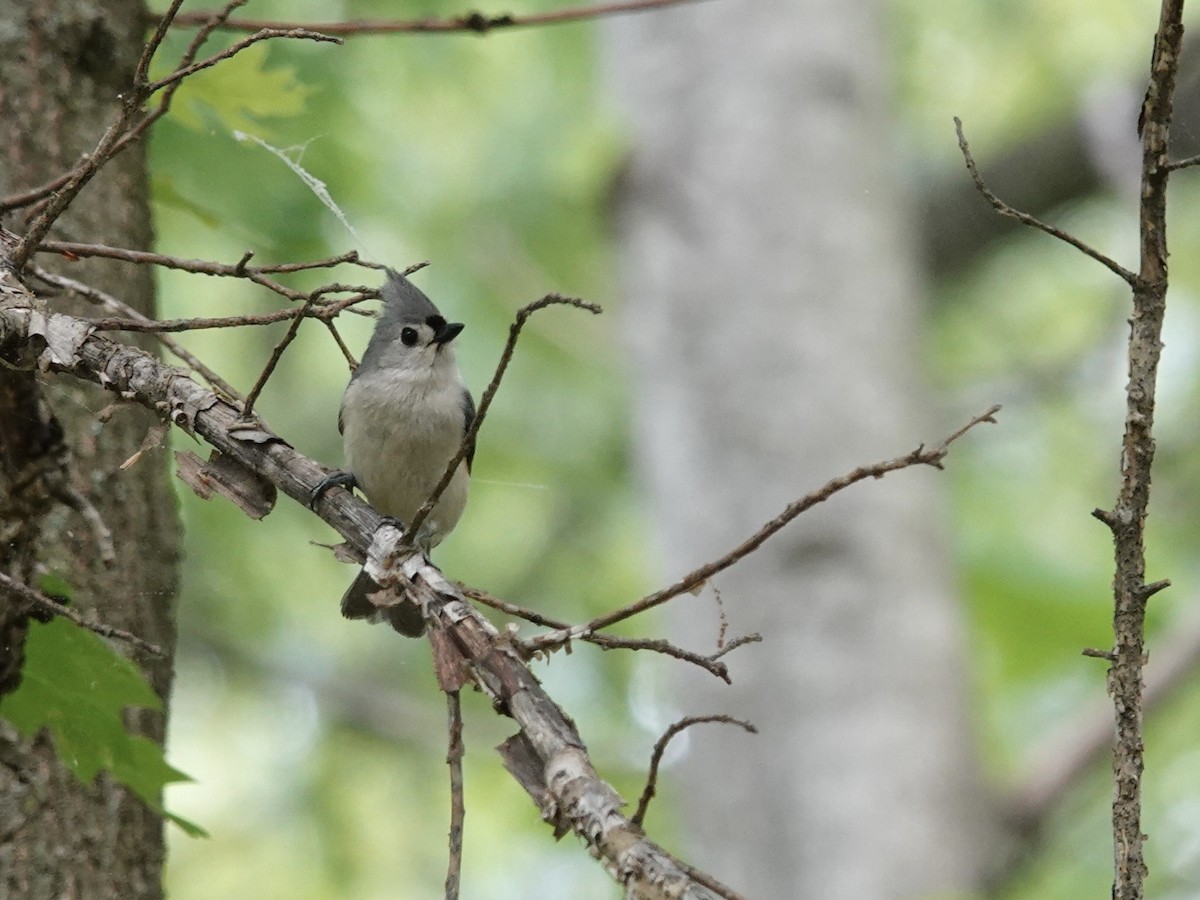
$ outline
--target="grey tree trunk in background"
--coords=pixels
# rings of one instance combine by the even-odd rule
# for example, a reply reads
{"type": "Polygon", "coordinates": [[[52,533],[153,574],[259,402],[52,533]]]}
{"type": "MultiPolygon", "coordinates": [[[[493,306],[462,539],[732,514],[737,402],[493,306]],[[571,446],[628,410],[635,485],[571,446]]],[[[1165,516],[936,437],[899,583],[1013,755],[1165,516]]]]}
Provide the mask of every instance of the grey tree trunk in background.
{"type": "MultiPolygon", "coordinates": [[[[920,378],[919,281],[910,244],[912,225],[895,166],[880,7],[818,0],[760,0],[754,3],[706,3],[620,19],[606,29],[608,75],[631,130],[632,149],[616,205],[628,334],[633,334],[639,446],[669,576],[723,553],[794,499],[858,465],[901,454],[950,430],[920,378]]],[[[754,720],[761,735],[712,726],[690,733],[690,753],[677,767],[691,844],[683,854],[748,896],[861,900],[921,896],[975,885],[983,863],[991,817],[976,767],[964,683],[962,623],[945,560],[939,474],[912,469],[855,488],[801,517],[738,569],[717,579],[734,635],[759,630],[765,641],[729,656],[734,686],[684,671],[676,700],[686,713],[726,712],[754,720]]],[[[708,594],[675,602],[675,637],[691,648],[713,647],[718,618],[708,594]]]]}
{"type": "MultiPolygon", "coordinates": [[[[157,644],[169,653],[165,660],[138,660],[163,699],[169,694],[174,640],[173,600],[177,578],[178,530],[174,499],[167,481],[163,447],[150,451],[126,472],[119,468],[142,444],[155,418],[140,406],[121,404],[98,416],[116,398],[76,381],[0,370],[0,521],[6,541],[0,547],[0,570],[35,585],[39,569],[54,571],[71,586],[72,606],[157,644]],[[54,471],[56,429],[35,412],[40,407],[58,421],[71,456],[70,483],[93,502],[113,536],[116,564],[104,566],[95,536],[78,513],[64,507],[32,472],[54,471]]],[[[138,0],[24,0],[0,5],[0,119],[5,125],[0,151],[0,196],[40,185],[68,169],[93,147],[118,112],[118,94],[128,88],[144,39],[143,9],[138,0]]],[[[48,739],[21,740],[6,723],[0,726],[0,896],[36,900],[70,898],[138,900],[162,897],[163,822],[139,800],[102,774],[95,785],[83,786],[60,764],[48,739]]],[[[143,148],[139,144],[100,173],[60,221],[54,236],[148,250],[152,238],[143,148]]],[[[150,271],[92,261],[62,262],[40,255],[35,262],[92,284],[152,314],[153,290],[150,271]]],[[[22,656],[24,617],[14,605],[0,597],[0,690],[10,690],[22,656]]],[[[130,716],[131,728],[161,742],[166,725],[163,714],[141,711],[130,716]]],[[[53,307],[82,312],[60,297],[51,300],[53,307]]],[[[19,232],[24,224],[15,217],[4,223],[19,232]]]]}

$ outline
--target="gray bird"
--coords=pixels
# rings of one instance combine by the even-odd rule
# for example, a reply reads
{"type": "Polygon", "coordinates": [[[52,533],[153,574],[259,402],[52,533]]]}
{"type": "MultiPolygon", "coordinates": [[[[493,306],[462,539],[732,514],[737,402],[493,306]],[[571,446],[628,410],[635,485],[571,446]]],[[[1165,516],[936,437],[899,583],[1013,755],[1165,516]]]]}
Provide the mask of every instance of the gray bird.
{"type": "MultiPolygon", "coordinates": [[[[378,512],[405,525],[431,494],[475,418],[474,400],[462,381],[451,344],[465,325],[447,322],[429,298],[403,276],[389,268],[382,290],[384,309],[360,363],[352,375],[341,404],[339,419],[347,471],[328,477],[314,492],[314,499],[332,484],[357,485],[378,512]]],[[[440,498],[421,527],[414,543],[425,550],[432,549],[456,526],[465,508],[474,449],[473,444],[440,498]]],[[[362,570],[342,598],[341,611],[348,618],[378,618],[381,611],[366,596],[381,587],[362,570]]],[[[413,637],[422,635],[425,626],[419,609],[407,603],[386,609],[385,616],[398,632],[413,637]]]]}

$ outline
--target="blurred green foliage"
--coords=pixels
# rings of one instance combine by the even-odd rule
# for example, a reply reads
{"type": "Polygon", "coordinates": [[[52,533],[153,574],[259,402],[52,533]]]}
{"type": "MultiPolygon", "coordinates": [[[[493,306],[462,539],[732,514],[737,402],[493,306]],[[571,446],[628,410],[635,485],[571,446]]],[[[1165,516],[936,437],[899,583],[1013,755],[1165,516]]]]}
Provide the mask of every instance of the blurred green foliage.
{"type": "MultiPolygon", "coordinates": [[[[604,239],[604,203],[621,143],[598,96],[591,31],[583,26],[493,35],[358,37],[344,47],[277,41],[230,73],[179,97],[183,113],[163,121],[151,140],[159,245],[164,252],[232,261],[251,248],[258,263],[322,257],[353,248],[396,267],[431,260],[415,279],[450,317],[469,323],[457,347],[465,376],[477,397],[491,375],[516,308],[553,291],[602,302],[606,317],[555,308],[538,314],[527,327],[479,442],[468,514],[436,556],[449,575],[558,616],[578,620],[648,591],[646,529],[629,478],[626,388],[621,373],[611,255],[604,239]],[[235,129],[268,141],[325,184],[363,240],[356,243],[279,159],[251,143],[234,140],[235,129]]],[[[211,830],[210,842],[173,841],[169,881],[172,897],[239,896],[250,883],[261,897],[424,897],[438,894],[444,877],[447,804],[444,712],[430,672],[427,645],[339,617],[336,603],[353,572],[311,542],[337,540],[320,522],[285,499],[266,523],[251,523],[223,501],[203,502],[181,490],[189,546],[181,608],[181,660],[172,725],[172,759],[196,776],[197,786],[173,791],[171,800],[211,830]]],[[[553,843],[532,802],[506,774],[492,748],[512,731],[479,696],[465,701],[468,803],[464,897],[612,896],[611,881],[577,847],[553,843]],[[525,828],[513,828],[512,810],[528,809],[525,828]]],[[[625,689],[631,659],[583,648],[539,671],[554,695],[579,719],[597,759],[626,794],[635,798],[655,730],[629,722],[625,689]]],[[[268,422],[301,450],[334,467],[342,461],[335,416],[349,370],[327,331],[311,323],[289,350],[258,405],[268,422]]],[[[218,315],[275,308],[278,298],[245,284],[166,272],[160,274],[165,316],[218,315]]],[[[189,334],[183,341],[243,391],[251,386],[284,326],[189,334]]],[[[428,4],[339,6],[337,18],[445,14],[428,4]]],[[[327,6],[255,3],[253,15],[315,21],[331,15],[327,6]]],[[[293,277],[298,288],[339,280],[376,286],[376,272],[348,268],[293,277]]],[[[338,325],[356,354],[368,337],[371,321],[346,315],[338,325]]]]}
{"type": "MultiPolygon", "coordinates": [[[[361,236],[365,255],[398,267],[427,258],[433,264],[414,278],[450,317],[468,322],[459,358],[477,396],[490,375],[516,308],[553,290],[604,303],[605,318],[554,309],[533,319],[481,437],[468,513],[437,559],[451,576],[573,621],[642,594],[658,577],[631,473],[621,311],[604,224],[609,187],[621,160],[622,136],[604,93],[592,26],[574,25],[477,35],[354,37],[342,47],[279,40],[205,77],[152,135],[159,248],[168,253],[233,261],[250,248],[260,263],[321,257],[356,246],[348,233],[276,157],[232,135],[237,128],[272,143],[326,184],[361,236]]],[[[352,573],[312,542],[336,539],[315,518],[285,500],[266,523],[252,523],[219,499],[206,504],[181,490],[188,540],[171,758],[199,783],[172,789],[169,803],[209,828],[212,841],[172,840],[169,890],[172,897],[427,897],[441,892],[447,815],[443,717],[423,644],[338,618],[337,599],[352,573]]],[[[1083,705],[1103,698],[1103,665],[1078,651],[1109,643],[1109,535],[1088,513],[1115,497],[1128,298],[1121,284],[1081,255],[1018,227],[973,269],[932,287],[924,355],[948,422],[1003,401],[1001,423],[957,447],[946,477],[953,504],[949,532],[973,629],[969,658],[978,697],[980,748],[1000,786],[1020,775],[1036,747],[1083,705]]],[[[1157,12],[1154,3],[1012,0],[976,4],[903,0],[888,7],[902,167],[916,191],[962,174],[950,116],[964,113],[979,162],[1070,114],[1093,84],[1141,80],[1157,12]]],[[[608,878],[570,841],[554,846],[534,807],[502,770],[492,749],[508,732],[481,697],[466,698],[468,803],[464,897],[614,897],[608,878]],[[529,810],[524,829],[512,823],[523,803],[529,810]]],[[[1197,254],[1176,252],[1163,377],[1149,578],[1170,576],[1177,587],[1153,601],[1156,638],[1189,602],[1197,582],[1197,361],[1197,254]]],[[[577,718],[603,772],[634,800],[651,743],[670,713],[653,689],[670,663],[581,648],[538,669],[554,696],[577,718]]],[[[1150,718],[1146,821],[1156,897],[1193,896],[1200,881],[1200,774],[1193,737],[1199,725],[1194,687],[1150,718]]],[[[310,322],[287,354],[259,403],[266,420],[301,450],[334,467],[341,461],[335,414],[348,369],[327,333],[310,322]]],[[[1109,882],[1108,781],[1098,770],[1054,821],[1038,858],[1009,893],[1014,899],[1098,896],[1109,882]]],[[[277,299],[246,283],[161,272],[165,316],[220,315],[274,309],[277,299]]],[[[286,326],[186,334],[183,341],[245,391],[286,326]]],[[[1076,204],[1055,219],[1129,264],[1137,250],[1130,198],[1105,197],[1076,204]]],[[[451,14],[443,3],[254,2],[251,14],[300,21],[451,14]]],[[[1197,188],[1183,174],[1172,197],[1174,248],[1200,241],[1197,188]]],[[[348,315],[338,324],[353,350],[363,348],[371,323],[348,315]]],[[[652,809],[657,837],[670,841],[671,810],[652,809]]],[[[374,272],[344,267],[338,280],[375,285],[374,272]]],[[[290,280],[298,288],[331,280],[317,271],[290,280]]],[[[165,52],[177,54],[188,36],[174,34],[165,52]]],[[[556,6],[530,0],[519,11],[556,6]]],[[[518,11],[492,2],[483,12],[518,11]]]]}

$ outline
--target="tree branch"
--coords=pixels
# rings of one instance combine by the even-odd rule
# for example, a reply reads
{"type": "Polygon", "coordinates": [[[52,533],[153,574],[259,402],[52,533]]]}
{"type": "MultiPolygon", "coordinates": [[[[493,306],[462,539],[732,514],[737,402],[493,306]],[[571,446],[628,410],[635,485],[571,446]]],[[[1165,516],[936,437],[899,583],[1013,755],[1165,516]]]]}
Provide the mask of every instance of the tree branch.
{"type": "Polygon", "coordinates": [[[76,625],[103,637],[121,641],[151,656],[162,658],[166,656],[161,648],[126,630],[84,617],[69,607],[0,572],[0,594],[6,594],[18,603],[24,604],[39,617],[44,617],[47,621],[54,616],[60,616],[67,619],[76,625]]]}
{"type": "MultiPolygon", "coordinates": [[[[652,842],[622,812],[619,794],[596,774],[574,724],[543,690],[534,675],[507,650],[504,638],[427,559],[409,556],[400,574],[394,568],[386,578],[423,606],[432,625],[431,640],[437,640],[445,653],[457,654],[460,669],[493,698],[496,709],[512,717],[521,729],[500,748],[506,763],[560,834],[575,831],[631,895],[649,898],[731,896],[710,886],[718,883],[681,862],[652,842]]],[[[0,359],[32,344],[42,346],[37,362],[44,369],[73,375],[149,407],[191,433],[199,435],[228,458],[305,506],[325,472],[264,426],[239,430],[240,410],[180,372],[166,367],[149,355],[92,333],[85,322],[72,317],[24,308],[0,308],[0,359]]],[[[376,533],[401,535],[366,504],[344,491],[332,491],[316,503],[317,513],[361,553],[366,553],[376,533]]]]}
{"type": "Polygon", "coordinates": [[[718,723],[736,725],[751,734],[758,734],[758,729],[751,723],[722,714],[688,716],[672,724],[656,741],[653,749],[645,786],[632,819],[635,824],[642,827],[649,804],[656,793],[658,771],[667,746],[674,737],[691,726],[704,723],[718,723]]]}
{"type": "Polygon", "coordinates": [[[446,691],[448,723],[448,738],[447,761],[450,775],[451,805],[447,875],[445,883],[445,900],[456,900],[459,896],[463,849],[463,834],[465,815],[465,801],[462,762],[465,751],[463,740],[463,728],[459,690],[446,691]]]}
{"type": "Polygon", "coordinates": [[[959,146],[968,170],[978,191],[1001,215],[1016,219],[1022,224],[1039,230],[1072,246],[1103,265],[1131,285],[1136,281],[1136,275],[1074,236],[1031,215],[1010,206],[989,189],[979,173],[964,134],[962,120],[956,116],[954,120],[959,146]]]}
{"type": "Polygon", "coordinates": [[[1115,710],[1112,823],[1114,846],[1114,900],[1142,898],[1147,870],[1143,854],[1144,836],[1141,825],[1141,782],[1143,767],[1143,671],[1145,655],[1145,616],[1149,592],[1145,579],[1144,527],[1148,511],[1155,444],[1152,432],[1157,373],[1162,347],[1161,337],[1167,291],[1166,192],[1170,169],[1168,155],[1173,95],[1181,48],[1183,0],[1163,0],[1153,53],[1149,83],[1139,122],[1143,150],[1139,223],[1141,256],[1139,274],[1133,283],[1133,308],[1128,346],[1129,376],[1126,393],[1126,416],[1121,458],[1121,482],[1115,506],[1106,520],[1113,534],[1115,562],[1114,588],[1114,657],[1107,682],[1115,710]]]}
{"type": "MultiPolygon", "coordinates": [[[[998,860],[995,870],[1002,873],[1006,884],[1019,878],[1022,864],[1030,860],[1039,848],[1047,820],[1062,808],[1067,797],[1105,756],[1113,753],[1113,711],[1109,703],[1099,702],[1063,723],[1029,755],[1023,774],[1006,802],[1005,818],[1015,830],[1017,847],[1005,850],[1005,859],[998,860]]],[[[1163,645],[1154,651],[1154,665],[1146,670],[1142,712],[1147,715],[1161,708],[1189,683],[1200,668],[1200,620],[1193,617],[1190,621],[1173,626],[1163,645]]],[[[1114,661],[1113,652],[1084,650],[1084,654],[1114,661]]]]}
{"type": "Polygon", "coordinates": [[[420,533],[420,528],[450,483],[455,473],[474,445],[476,438],[512,357],[517,341],[526,321],[536,312],[552,305],[566,305],[586,310],[597,315],[603,312],[598,305],[575,298],[550,293],[539,300],[525,306],[518,311],[491,381],[483,393],[474,417],[461,440],[459,448],[448,464],[445,471],[429,496],[406,525],[406,532],[415,539],[420,533]]]}
{"type": "MultiPolygon", "coordinates": [[[[722,657],[743,644],[761,642],[761,635],[754,633],[739,637],[721,647],[715,654],[704,655],[683,649],[663,639],[630,638],[600,633],[587,632],[578,635],[578,639],[594,644],[605,650],[618,649],[647,650],[669,656],[695,665],[720,678],[728,684],[732,683],[726,665],[718,660],[722,657]]],[[[473,600],[508,615],[515,616],[537,625],[576,634],[575,626],[494,596],[484,591],[459,584],[464,594],[473,600]]],[[[567,641],[551,646],[533,646],[531,642],[510,637],[513,647],[526,661],[568,645],[567,641]]]]}
{"type": "Polygon", "coordinates": [[[905,456],[858,468],[842,476],[833,479],[817,490],[791,503],[777,516],[766,523],[740,544],[721,557],[703,565],[685,575],[673,585],[651,594],[627,606],[596,618],[585,624],[539,636],[526,643],[536,649],[571,640],[609,626],[660,605],[680,595],[698,589],[709,579],[745,558],[804,511],[828,499],[836,493],[867,478],[880,478],[890,472],[916,465],[927,465],[940,468],[951,444],[972,428],[982,423],[995,423],[994,417],[1001,407],[994,405],[983,413],[974,417],[932,450],[921,446],[905,456]]]}
{"type": "MultiPolygon", "coordinates": [[[[560,24],[664,8],[695,0],[621,0],[613,2],[520,16],[508,14],[490,16],[477,12],[441,19],[429,18],[418,20],[387,20],[317,23],[299,23],[244,19],[229,19],[220,23],[217,28],[228,31],[255,32],[265,29],[303,28],[328,35],[350,36],[404,33],[443,33],[472,32],[482,35],[496,29],[560,24]]],[[[208,21],[207,13],[179,13],[173,23],[182,27],[193,26],[208,21]]]]}

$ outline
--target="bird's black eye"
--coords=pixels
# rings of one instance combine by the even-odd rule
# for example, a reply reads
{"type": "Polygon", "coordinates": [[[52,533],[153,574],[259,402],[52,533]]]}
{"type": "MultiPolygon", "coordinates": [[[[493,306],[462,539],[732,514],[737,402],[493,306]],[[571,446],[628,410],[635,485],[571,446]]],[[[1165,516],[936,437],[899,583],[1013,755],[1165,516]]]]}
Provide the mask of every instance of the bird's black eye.
{"type": "Polygon", "coordinates": [[[415,328],[409,327],[404,327],[401,332],[401,340],[403,344],[410,347],[416,345],[418,338],[418,334],[415,328]]]}

